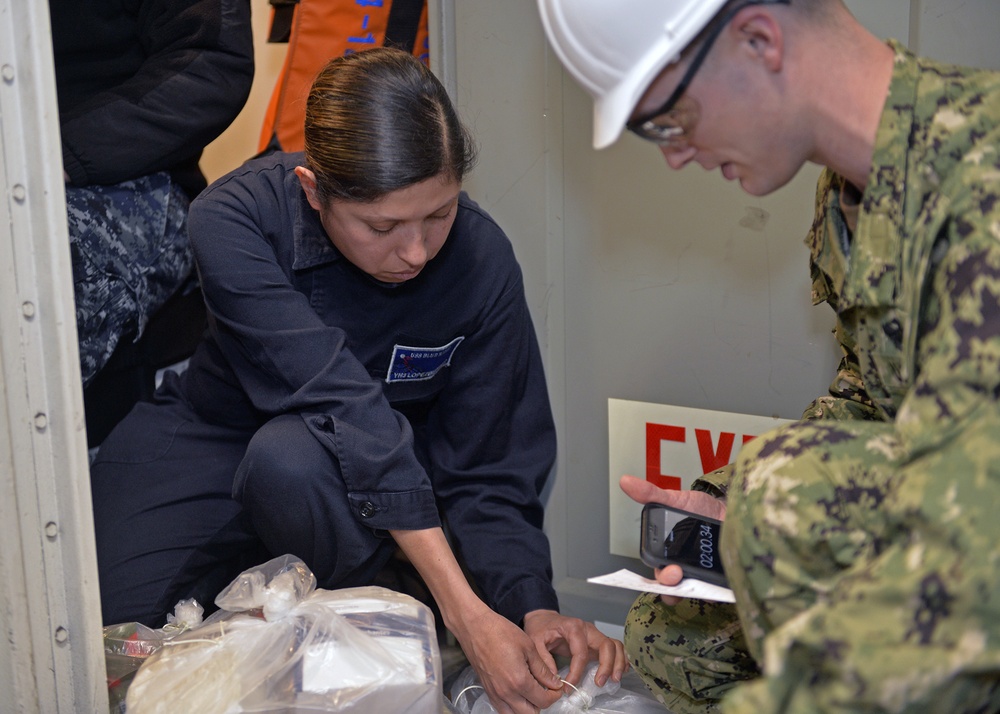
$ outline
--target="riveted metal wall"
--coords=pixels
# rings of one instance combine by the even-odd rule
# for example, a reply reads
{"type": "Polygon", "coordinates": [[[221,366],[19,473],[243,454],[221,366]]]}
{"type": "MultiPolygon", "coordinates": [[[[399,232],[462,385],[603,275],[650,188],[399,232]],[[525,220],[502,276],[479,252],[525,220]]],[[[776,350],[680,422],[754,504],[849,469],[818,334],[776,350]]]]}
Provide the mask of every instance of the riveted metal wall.
{"type": "Polygon", "coordinates": [[[59,713],[107,711],[107,701],[81,387],[78,358],[47,2],[0,1],[0,307],[0,611],[0,627],[7,641],[0,648],[0,711],[59,713]]]}

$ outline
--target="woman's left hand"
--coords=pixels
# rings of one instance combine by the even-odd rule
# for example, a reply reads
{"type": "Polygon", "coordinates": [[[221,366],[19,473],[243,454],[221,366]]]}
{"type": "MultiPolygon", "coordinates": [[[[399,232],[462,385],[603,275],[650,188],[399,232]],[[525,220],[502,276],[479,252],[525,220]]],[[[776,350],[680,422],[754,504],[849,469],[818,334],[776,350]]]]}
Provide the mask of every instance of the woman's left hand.
{"type": "Polygon", "coordinates": [[[628,666],[622,643],[603,634],[591,623],[575,618],[565,616],[553,610],[535,610],[524,616],[524,630],[534,643],[539,654],[553,670],[557,670],[552,653],[570,657],[568,680],[574,686],[578,686],[588,663],[595,660],[599,663],[594,679],[598,687],[603,687],[609,678],[619,683],[628,666]]]}

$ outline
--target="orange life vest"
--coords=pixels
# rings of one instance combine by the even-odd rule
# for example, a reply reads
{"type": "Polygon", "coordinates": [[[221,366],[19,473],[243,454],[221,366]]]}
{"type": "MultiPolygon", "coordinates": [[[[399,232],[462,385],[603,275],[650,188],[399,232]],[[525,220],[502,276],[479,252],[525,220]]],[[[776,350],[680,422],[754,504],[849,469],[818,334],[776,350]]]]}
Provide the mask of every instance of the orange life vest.
{"type": "Polygon", "coordinates": [[[259,151],[271,148],[298,152],[304,148],[303,126],[306,98],[315,76],[330,58],[379,46],[396,46],[411,52],[427,64],[429,60],[426,0],[270,0],[273,7],[270,41],[285,41],[282,36],[287,29],[288,51],[266,113],[259,143],[259,151]]]}

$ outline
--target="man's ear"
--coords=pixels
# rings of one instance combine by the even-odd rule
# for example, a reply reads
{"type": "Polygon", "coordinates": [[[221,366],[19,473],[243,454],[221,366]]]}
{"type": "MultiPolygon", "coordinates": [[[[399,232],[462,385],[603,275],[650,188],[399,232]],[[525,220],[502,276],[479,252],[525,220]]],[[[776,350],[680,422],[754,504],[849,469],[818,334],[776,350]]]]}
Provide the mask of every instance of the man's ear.
{"type": "Polygon", "coordinates": [[[762,61],[765,68],[772,72],[778,72],[782,69],[785,49],[784,42],[783,27],[770,8],[759,5],[747,6],[736,15],[730,25],[731,31],[737,33],[739,42],[752,56],[762,61]]]}
{"type": "Polygon", "coordinates": [[[303,166],[297,166],[294,170],[299,180],[310,206],[315,210],[320,211],[323,206],[319,198],[316,179],[314,173],[310,170],[303,166]]]}

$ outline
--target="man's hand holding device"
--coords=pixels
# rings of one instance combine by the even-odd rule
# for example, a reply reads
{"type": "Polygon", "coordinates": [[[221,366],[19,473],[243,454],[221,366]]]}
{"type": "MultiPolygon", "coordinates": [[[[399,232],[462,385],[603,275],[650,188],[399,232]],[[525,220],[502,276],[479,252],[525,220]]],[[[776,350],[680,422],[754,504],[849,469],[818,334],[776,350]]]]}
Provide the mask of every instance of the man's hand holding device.
{"type": "Polygon", "coordinates": [[[719,556],[719,537],[722,522],[657,503],[647,503],[643,508],[641,522],[640,556],[644,563],[656,569],[675,565],[680,566],[685,577],[691,577],[723,587],[729,587],[719,556]]]}
{"type": "MultiPolygon", "coordinates": [[[[664,490],[645,480],[626,475],[620,479],[620,487],[632,499],[645,505],[642,519],[641,554],[645,563],[655,568],[657,581],[665,585],[678,585],[685,575],[727,587],[718,554],[718,539],[721,523],[725,517],[725,503],[705,492],[664,490]]],[[[678,598],[663,595],[664,601],[672,604],[678,602],[678,598]]]]}

